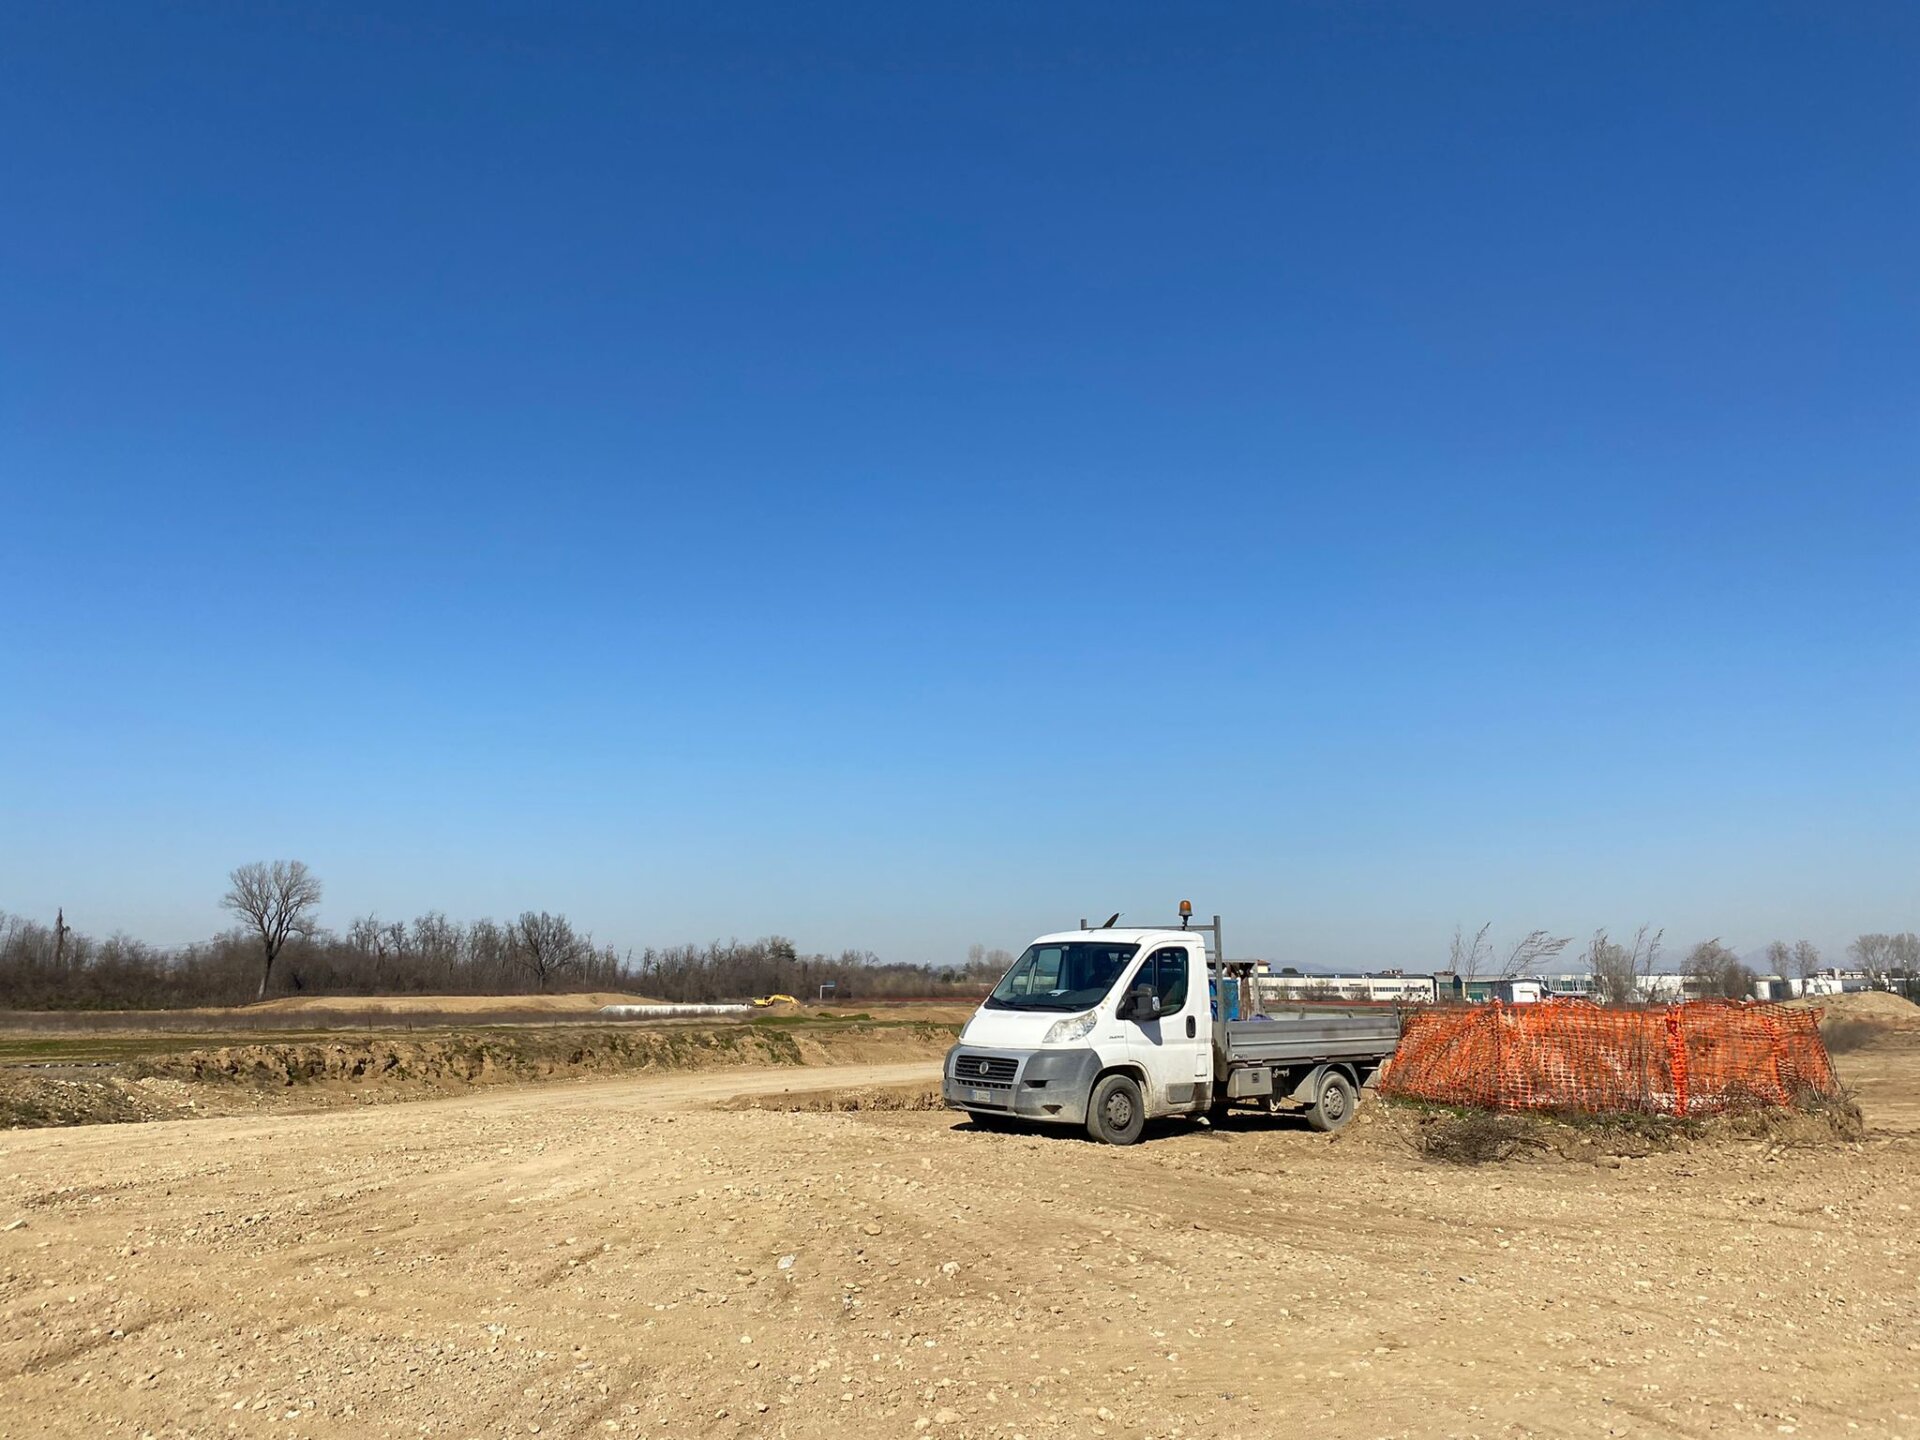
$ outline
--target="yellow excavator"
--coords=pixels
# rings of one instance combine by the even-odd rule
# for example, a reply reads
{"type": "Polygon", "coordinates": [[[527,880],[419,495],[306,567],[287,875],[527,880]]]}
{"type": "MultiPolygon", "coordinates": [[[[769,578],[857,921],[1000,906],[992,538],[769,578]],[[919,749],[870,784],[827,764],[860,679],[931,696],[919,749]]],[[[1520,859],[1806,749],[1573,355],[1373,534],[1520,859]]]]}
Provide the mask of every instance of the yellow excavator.
{"type": "Polygon", "coordinates": [[[777,993],[754,999],[750,1003],[756,1008],[766,1008],[779,1004],[795,1005],[799,1003],[794,996],[782,993],[777,993]]]}

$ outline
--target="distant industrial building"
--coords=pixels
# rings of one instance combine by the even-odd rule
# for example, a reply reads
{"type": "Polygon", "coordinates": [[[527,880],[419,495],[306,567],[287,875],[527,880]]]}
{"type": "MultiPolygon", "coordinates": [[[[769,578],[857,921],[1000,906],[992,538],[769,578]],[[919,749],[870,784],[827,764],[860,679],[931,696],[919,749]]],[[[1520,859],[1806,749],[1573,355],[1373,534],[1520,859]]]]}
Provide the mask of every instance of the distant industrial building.
{"type": "MultiPolygon", "coordinates": [[[[1548,1000],[1584,1000],[1593,996],[1592,976],[1581,972],[1543,976],[1463,976],[1453,972],[1407,973],[1397,969],[1357,973],[1319,973],[1258,962],[1256,977],[1263,1003],[1326,1002],[1401,1004],[1480,1003],[1528,1004],[1548,1000]]],[[[1756,977],[1749,998],[1774,1001],[1808,996],[1831,995],[1875,988],[1873,978],[1864,972],[1827,969],[1807,978],[1772,976],[1756,977]]],[[[1644,1003],[1669,1004],[1697,997],[1697,991],[1686,975],[1658,973],[1640,977],[1639,996],[1644,1003]]]]}

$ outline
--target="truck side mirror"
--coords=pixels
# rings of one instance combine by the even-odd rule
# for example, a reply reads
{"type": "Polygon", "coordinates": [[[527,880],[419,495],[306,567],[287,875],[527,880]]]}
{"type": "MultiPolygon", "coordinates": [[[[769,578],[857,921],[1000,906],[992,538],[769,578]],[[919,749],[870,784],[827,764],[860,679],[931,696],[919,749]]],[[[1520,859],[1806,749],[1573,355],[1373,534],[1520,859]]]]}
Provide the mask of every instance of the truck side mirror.
{"type": "Polygon", "coordinates": [[[1159,1009],[1157,996],[1151,986],[1143,983],[1135,987],[1123,1000],[1117,1010],[1117,1017],[1121,1019],[1136,1019],[1157,1018],[1159,1009]]]}

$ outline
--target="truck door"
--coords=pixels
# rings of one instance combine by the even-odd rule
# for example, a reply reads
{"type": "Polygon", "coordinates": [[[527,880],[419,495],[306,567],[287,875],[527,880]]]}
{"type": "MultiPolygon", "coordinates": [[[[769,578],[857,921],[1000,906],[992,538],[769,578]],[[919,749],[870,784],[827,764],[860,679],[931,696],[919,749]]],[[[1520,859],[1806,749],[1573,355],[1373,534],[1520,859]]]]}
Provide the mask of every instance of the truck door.
{"type": "Polygon", "coordinates": [[[1159,1014],[1142,1013],[1123,1022],[1129,1056],[1139,1064],[1148,1077],[1147,1107],[1150,1114],[1186,1111],[1197,1102],[1199,1088],[1211,1078],[1211,1031],[1206,1009],[1205,972],[1184,944],[1154,948],[1127,982],[1127,992],[1145,984],[1159,1001],[1159,1014]]]}

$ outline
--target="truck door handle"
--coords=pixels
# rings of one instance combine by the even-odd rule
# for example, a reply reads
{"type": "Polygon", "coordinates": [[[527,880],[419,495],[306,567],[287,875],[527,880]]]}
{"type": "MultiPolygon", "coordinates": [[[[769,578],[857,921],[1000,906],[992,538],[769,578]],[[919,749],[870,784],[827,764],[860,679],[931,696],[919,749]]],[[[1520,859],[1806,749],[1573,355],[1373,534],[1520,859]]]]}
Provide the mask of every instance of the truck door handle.
{"type": "Polygon", "coordinates": [[[1186,1020],[1186,1033],[1188,1038],[1196,1038],[1197,1034],[1197,1023],[1195,1017],[1189,1015],[1186,1020]]]}

